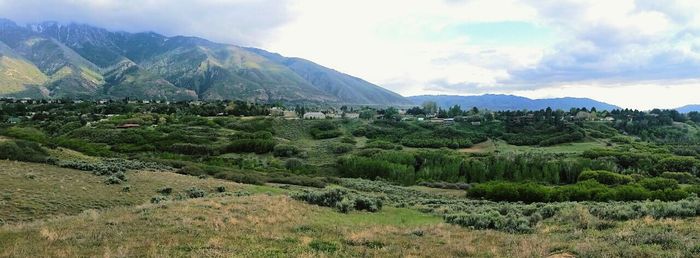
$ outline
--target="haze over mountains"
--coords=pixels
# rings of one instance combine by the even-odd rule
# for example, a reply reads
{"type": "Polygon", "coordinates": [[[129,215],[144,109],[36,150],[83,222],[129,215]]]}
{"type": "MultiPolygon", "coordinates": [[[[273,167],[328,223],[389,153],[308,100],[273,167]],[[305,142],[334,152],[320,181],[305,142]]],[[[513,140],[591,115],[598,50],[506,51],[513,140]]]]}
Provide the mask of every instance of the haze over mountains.
{"type": "Polygon", "coordinates": [[[455,105],[459,105],[463,108],[477,107],[482,109],[497,110],[539,110],[548,108],[557,109],[568,110],[573,107],[581,108],[585,107],[590,108],[594,107],[599,110],[607,110],[620,109],[620,107],[606,103],[587,98],[564,98],[542,99],[531,99],[523,97],[511,95],[485,94],[487,95],[475,96],[434,95],[425,95],[409,97],[416,105],[428,101],[435,101],[440,107],[447,108],[455,105]]]}
{"type": "Polygon", "coordinates": [[[253,101],[311,101],[356,104],[388,104],[392,105],[411,104],[408,100],[397,94],[365,81],[299,58],[288,58],[262,50],[215,43],[201,38],[180,36],[168,37],[152,32],[137,33],[115,32],[87,25],[73,24],[66,25],[50,22],[21,26],[9,20],[0,20],[0,94],[6,96],[40,98],[44,97],[99,98],[124,98],[186,100],[195,99],[211,100],[222,99],[235,99],[253,101]]]}

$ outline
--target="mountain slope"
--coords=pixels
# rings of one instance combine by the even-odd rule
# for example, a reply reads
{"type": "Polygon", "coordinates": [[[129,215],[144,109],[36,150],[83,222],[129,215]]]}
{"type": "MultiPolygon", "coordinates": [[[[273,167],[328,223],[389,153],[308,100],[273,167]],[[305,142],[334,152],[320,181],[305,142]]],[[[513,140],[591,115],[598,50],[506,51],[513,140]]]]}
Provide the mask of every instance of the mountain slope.
{"type": "Polygon", "coordinates": [[[543,99],[531,99],[523,97],[511,95],[506,95],[486,94],[488,95],[472,96],[436,95],[426,95],[407,97],[418,105],[426,101],[435,101],[440,107],[447,108],[455,105],[459,105],[463,108],[467,108],[476,107],[481,109],[498,110],[538,110],[547,108],[567,110],[571,108],[589,108],[594,107],[599,110],[608,110],[619,109],[619,107],[609,104],[586,98],[565,98],[543,99]]]}
{"type": "Polygon", "coordinates": [[[261,50],[216,43],[201,38],[180,36],[168,37],[152,32],[137,33],[115,32],[87,25],[49,22],[20,26],[11,21],[0,19],[0,40],[8,45],[9,49],[17,53],[34,65],[48,78],[39,86],[46,90],[43,97],[118,98],[213,99],[234,99],[252,101],[306,101],[357,104],[410,104],[408,100],[394,93],[360,79],[324,67],[303,59],[287,58],[261,50]]]}
{"type": "Polygon", "coordinates": [[[676,108],[677,111],[681,113],[698,112],[700,112],[700,104],[695,104],[697,105],[687,105],[682,107],[676,108]]]}
{"type": "Polygon", "coordinates": [[[370,104],[379,103],[393,105],[403,105],[412,103],[398,94],[377,86],[359,78],[344,74],[332,69],[327,68],[307,60],[299,58],[287,58],[275,53],[271,53],[264,50],[252,48],[247,49],[283,65],[291,69],[319,89],[337,96],[347,102],[362,104],[370,104]]]}
{"type": "Polygon", "coordinates": [[[38,68],[15,52],[8,46],[1,42],[0,43],[0,83],[0,94],[15,96],[27,96],[36,95],[41,96],[41,90],[39,86],[45,83],[49,78],[44,74],[38,68]]]}

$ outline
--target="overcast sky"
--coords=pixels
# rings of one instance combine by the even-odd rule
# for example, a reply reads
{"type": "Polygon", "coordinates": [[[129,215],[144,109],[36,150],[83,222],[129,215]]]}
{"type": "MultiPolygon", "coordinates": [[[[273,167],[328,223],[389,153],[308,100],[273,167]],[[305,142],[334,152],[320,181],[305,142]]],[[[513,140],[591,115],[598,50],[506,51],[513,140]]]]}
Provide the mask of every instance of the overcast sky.
{"type": "Polygon", "coordinates": [[[47,20],[84,23],[129,32],[153,31],[168,35],[186,35],[203,37],[219,42],[258,47],[290,56],[302,57],[332,68],[360,77],[406,96],[422,94],[444,94],[471,95],[489,93],[504,93],[536,98],[571,96],[592,98],[625,107],[645,109],[654,107],[671,108],[691,103],[700,103],[700,1],[692,0],[436,0],[207,0],[194,1],[160,0],[0,0],[0,16],[25,24],[47,20]]]}

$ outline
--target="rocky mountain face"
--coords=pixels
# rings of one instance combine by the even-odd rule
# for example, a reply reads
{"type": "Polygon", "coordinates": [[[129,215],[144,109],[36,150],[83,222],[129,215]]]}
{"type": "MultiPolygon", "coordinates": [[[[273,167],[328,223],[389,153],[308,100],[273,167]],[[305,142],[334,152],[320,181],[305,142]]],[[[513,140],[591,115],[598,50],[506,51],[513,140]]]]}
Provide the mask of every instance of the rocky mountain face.
{"type": "Polygon", "coordinates": [[[228,99],[255,101],[309,101],[348,104],[406,105],[411,102],[397,94],[365,81],[299,58],[289,58],[262,50],[212,42],[201,38],[180,36],[168,37],[152,32],[137,33],[115,32],[87,25],[73,24],[66,25],[50,22],[21,26],[9,20],[0,20],[0,96],[44,98],[125,98],[182,100],[201,99],[205,100],[228,99]]]}

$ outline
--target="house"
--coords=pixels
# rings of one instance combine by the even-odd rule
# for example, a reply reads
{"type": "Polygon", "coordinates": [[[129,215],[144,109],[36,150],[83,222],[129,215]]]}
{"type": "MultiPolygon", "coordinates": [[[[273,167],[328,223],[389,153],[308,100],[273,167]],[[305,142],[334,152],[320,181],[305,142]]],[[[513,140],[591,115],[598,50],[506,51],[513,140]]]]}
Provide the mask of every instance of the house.
{"type": "Polygon", "coordinates": [[[455,121],[455,119],[453,118],[445,118],[443,121],[446,123],[454,123],[455,121]]]}
{"type": "Polygon", "coordinates": [[[604,121],[613,122],[615,121],[615,118],[608,116],[610,117],[606,117],[603,119],[604,121]]]}
{"type": "Polygon", "coordinates": [[[123,124],[116,127],[116,128],[120,129],[124,129],[137,128],[141,126],[138,124],[123,124]]]}
{"type": "Polygon", "coordinates": [[[421,117],[419,117],[418,116],[417,121],[424,121],[425,118],[421,117]]]}
{"type": "Polygon", "coordinates": [[[480,126],[481,124],[481,122],[477,121],[475,122],[471,122],[471,125],[474,126],[480,126]]]}
{"type": "Polygon", "coordinates": [[[303,115],[303,119],[307,119],[311,120],[318,119],[325,119],[326,117],[326,115],[321,112],[308,112],[303,115]]]}

